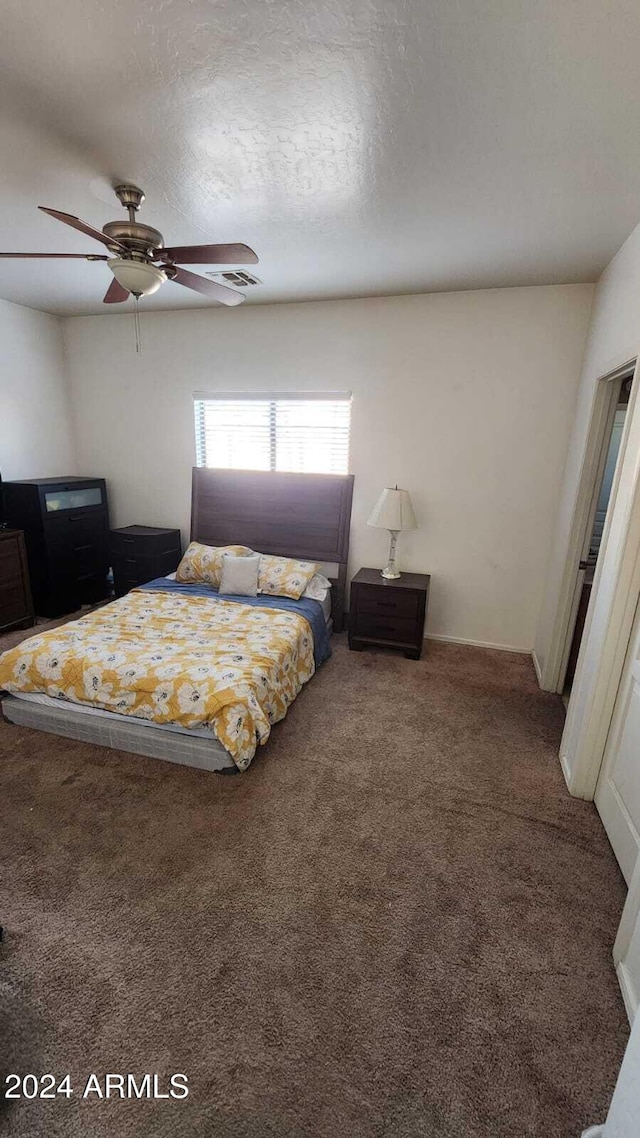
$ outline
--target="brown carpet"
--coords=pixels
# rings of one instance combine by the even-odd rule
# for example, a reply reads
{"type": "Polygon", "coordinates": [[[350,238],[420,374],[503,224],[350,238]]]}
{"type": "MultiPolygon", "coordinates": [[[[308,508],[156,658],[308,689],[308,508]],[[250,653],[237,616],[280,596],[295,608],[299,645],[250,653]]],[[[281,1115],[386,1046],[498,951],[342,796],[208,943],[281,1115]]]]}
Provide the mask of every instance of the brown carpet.
{"type": "Polygon", "coordinates": [[[594,808],[566,793],[556,754],[564,715],[559,699],[539,692],[528,657],[432,643],[419,664],[385,653],[350,653],[339,637],[333,658],[307,687],[245,776],[220,777],[0,724],[1,880],[0,915],[9,932],[0,952],[0,1045],[4,1070],[71,1076],[75,1097],[3,1106],[6,1134],[114,1138],[339,1138],[577,1138],[582,1128],[604,1118],[627,1036],[627,1024],[610,954],[626,891],[594,808]],[[81,1100],[91,1073],[160,1073],[162,1092],[173,1071],[189,1075],[188,1100],[81,1100]]]}

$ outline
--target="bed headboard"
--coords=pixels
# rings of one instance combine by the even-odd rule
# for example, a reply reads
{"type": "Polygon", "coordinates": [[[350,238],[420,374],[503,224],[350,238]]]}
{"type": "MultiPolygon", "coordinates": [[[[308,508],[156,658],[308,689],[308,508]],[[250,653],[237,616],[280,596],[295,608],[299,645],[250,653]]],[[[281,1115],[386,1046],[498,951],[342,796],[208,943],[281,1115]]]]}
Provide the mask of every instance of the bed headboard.
{"type": "Polygon", "coordinates": [[[336,564],[338,573],[329,573],[332,583],[332,611],[335,631],[342,631],[344,612],[351,511],[354,476],[223,470],[195,467],[193,471],[192,492],[191,540],[214,546],[241,544],[264,553],[336,564]]]}

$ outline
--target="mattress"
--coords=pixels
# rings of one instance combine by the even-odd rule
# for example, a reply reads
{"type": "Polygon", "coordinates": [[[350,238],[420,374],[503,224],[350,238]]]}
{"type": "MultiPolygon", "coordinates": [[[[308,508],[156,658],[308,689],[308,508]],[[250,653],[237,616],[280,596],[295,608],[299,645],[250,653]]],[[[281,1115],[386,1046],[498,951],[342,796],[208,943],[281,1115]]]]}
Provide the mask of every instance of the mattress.
{"type": "MultiPolygon", "coordinates": [[[[74,712],[91,717],[131,723],[137,717],[129,715],[124,715],[78,702],[62,701],[42,693],[13,692],[12,697],[59,710],[63,707],[73,707],[74,712]]],[[[143,718],[137,721],[154,730],[180,734],[191,737],[215,740],[215,735],[211,729],[204,727],[189,729],[176,725],[157,723],[143,718]]]]}
{"type": "Polygon", "coordinates": [[[58,701],[51,707],[9,694],[1,700],[2,713],[8,721],[17,725],[116,750],[154,758],[199,769],[230,774],[238,771],[231,756],[215,737],[202,738],[175,731],[149,730],[147,722],[132,717],[126,722],[122,722],[122,717],[105,712],[103,718],[79,713],[79,706],[58,701]]]}

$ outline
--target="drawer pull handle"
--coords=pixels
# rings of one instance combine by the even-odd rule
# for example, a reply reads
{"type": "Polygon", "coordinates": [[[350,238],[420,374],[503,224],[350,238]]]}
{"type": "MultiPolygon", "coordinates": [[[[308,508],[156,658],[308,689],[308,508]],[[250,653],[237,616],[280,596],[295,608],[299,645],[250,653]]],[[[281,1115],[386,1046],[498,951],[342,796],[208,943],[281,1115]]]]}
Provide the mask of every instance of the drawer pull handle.
{"type": "Polygon", "coordinates": [[[93,548],[92,544],[87,544],[83,545],[74,547],[74,552],[77,553],[83,552],[89,550],[93,548]]]}
{"type": "Polygon", "coordinates": [[[85,573],[87,574],[79,575],[77,578],[78,581],[83,581],[91,579],[92,579],[97,575],[94,573],[85,573]]]}
{"type": "Polygon", "coordinates": [[[377,606],[381,608],[387,608],[392,609],[396,608],[396,602],[392,601],[377,601],[377,606]]]}

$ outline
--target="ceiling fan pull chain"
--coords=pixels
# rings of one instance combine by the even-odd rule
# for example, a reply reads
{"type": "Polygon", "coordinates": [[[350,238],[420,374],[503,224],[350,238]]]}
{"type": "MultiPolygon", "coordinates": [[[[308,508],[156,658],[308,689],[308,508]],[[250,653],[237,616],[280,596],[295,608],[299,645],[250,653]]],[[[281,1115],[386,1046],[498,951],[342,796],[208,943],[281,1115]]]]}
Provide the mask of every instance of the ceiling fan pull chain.
{"type": "Polygon", "coordinates": [[[134,295],[135,308],[134,311],[134,322],[136,346],[136,350],[137,354],[141,354],[141,340],[140,327],[139,304],[139,295],[134,295]]]}

